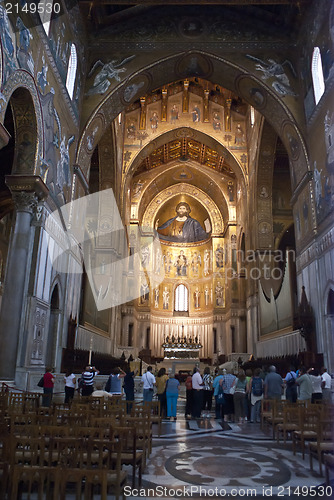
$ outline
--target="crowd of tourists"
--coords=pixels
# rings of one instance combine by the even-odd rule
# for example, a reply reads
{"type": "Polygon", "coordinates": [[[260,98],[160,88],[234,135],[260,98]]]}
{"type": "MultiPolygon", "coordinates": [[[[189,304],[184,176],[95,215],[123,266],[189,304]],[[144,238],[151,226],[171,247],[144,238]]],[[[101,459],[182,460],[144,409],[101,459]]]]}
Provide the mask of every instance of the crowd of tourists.
{"type": "MultiPolygon", "coordinates": [[[[227,422],[243,423],[247,421],[251,423],[260,423],[261,402],[263,398],[274,399],[280,399],[284,397],[292,403],[296,403],[297,399],[313,402],[322,399],[331,401],[331,378],[324,367],[319,371],[314,368],[307,369],[303,367],[296,371],[292,366],[284,378],[277,372],[275,366],[270,366],[267,372],[258,367],[254,371],[241,369],[235,374],[224,369],[218,369],[212,376],[210,367],[206,367],[201,375],[200,370],[196,365],[192,374],[188,375],[185,381],[186,397],[185,418],[208,418],[214,416],[227,422]],[[214,401],[214,413],[212,413],[213,401],[214,401]]],[[[143,386],[143,401],[152,401],[155,387],[161,410],[162,415],[168,419],[172,418],[176,421],[177,402],[180,384],[173,374],[167,375],[165,368],[161,368],[155,378],[152,372],[152,367],[148,366],[146,373],[142,376],[143,386]]]]}
{"type": "MultiPolygon", "coordinates": [[[[292,403],[301,400],[313,403],[320,400],[331,401],[331,377],[324,366],[322,369],[300,367],[296,372],[292,365],[289,371],[283,376],[277,372],[275,366],[270,366],[267,372],[258,367],[253,371],[240,369],[237,373],[217,368],[212,375],[210,367],[206,367],[201,375],[199,367],[195,366],[192,373],[189,373],[185,380],[185,392],[186,396],[185,415],[186,419],[208,418],[213,417],[229,422],[243,423],[247,421],[251,423],[260,422],[261,402],[262,398],[275,399],[280,399],[284,397],[292,403]]],[[[64,377],[65,391],[65,403],[69,403],[74,396],[77,386],[82,396],[106,397],[119,396],[124,394],[130,406],[135,397],[135,378],[138,372],[127,369],[125,373],[120,367],[113,368],[105,386],[99,382],[94,389],[94,380],[99,371],[93,366],[87,366],[77,381],[75,374],[70,370],[66,372],[64,377]]],[[[155,394],[160,402],[160,409],[162,417],[177,420],[177,404],[179,395],[180,383],[174,373],[166,374],[166,369],[162,366],[155,377],[152,366],[148,366],[141,378],[143,389],[143,403],[152,401],[155,394]]],[[[43,404],[48,407],[51,403],[55,378],[49,367],[42,378],[44,393],[43,404]]]]}

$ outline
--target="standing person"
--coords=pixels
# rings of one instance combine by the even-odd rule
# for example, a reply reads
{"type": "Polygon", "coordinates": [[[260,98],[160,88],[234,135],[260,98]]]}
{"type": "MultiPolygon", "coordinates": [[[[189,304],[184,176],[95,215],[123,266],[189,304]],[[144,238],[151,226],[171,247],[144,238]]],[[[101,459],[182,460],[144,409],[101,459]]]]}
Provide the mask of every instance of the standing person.
{"type": "Polygon", "coordinates": [[[296,402],[297,398],[297,388],[296,383],[297,375],[293,366],[290,366],[290,370],[287,374],[284,380],[285,381],[286,389],[286,398],[289,402],[294,403],[296,402]]]}
{"type": "Polygon", "coordinates": [[[80,382],[82,396],[89,396],[93,393],[94,389],[94,380],[95,376],[99,374],[99,371],[94,367],[87,365],[84,372],[82,374],[80,382]]]}
{"type": "Polygon", "coordinates": [[[200,374],[199,368],[195,367],[194,368],[192,377],[193,399],[192,410],[192,414],[193,418],[200,418],[201,416],[202,404],[202,397],[203,382],[202,378],[200,374]]]}
{"type": "Polygon", "coordinates": [[[52,402],[54,383],[55,379],[55,375],[51,374],[52,370],[51,368],[46,368],[45,375],[44,373],[43,380],[44,380],[43,391],[44,394],[42,400],[42,406],[49,407],[51,406],[51,400],[52,402]]]}
{"type": "Polygon", "coordinates": [[[156,378],[157,397],[160,402],[160,414],[164,419],[167,415],[167,409],[166,388],[166,384],[168,380],[168,375],[166,374],[166,370],[163,366],[159,371],[156,378]]]}
{"type": "Polygon", "coordinates": [[[213,386],[213,378],[210,372],[210,368],[207,366],[204,370],[203,381],[204,386],[203,387],[203,417],[210,417],[210,414],[212,406],[213,386]]]}
{"type": "Polygon", "coordinates": [[[326,402],[331,402],[331,376],[327,373],[327,369],[323,366],[321,369],[321,374],[322,382],[321,387],[322,385],[323,401],[326,402]]]}
{"type": "Polygon", "coordinates": [[[296,380],[296,384],[299,385],[299,394],[298,398],[299,400],[308,401],[310,402],[312,397],[312,389],[313,391],[311,380],[309,375],[307,372],[305,367],[300,367],[298,376],[296,380]]]}
{"type": "Polygon", "coordinates": [[[248,384],[248,392],[250,395],[251,409],[250,422],[253,423],[255,422],[260,424],[261,401],[263,398],[263,392],[264,384],[263,380],[260,376],[261,372],[261,368],[255,368],[253,377],[250,380],[248,384]]]}
{"type": "Polygon", "coordinates": [[[190,417],[192,412],[192,377],[189,373],[185,381],[186,393],[186,398],[185,417],[186,419],[190,417]]]}
{"type": "Polygon", "coordinates": [[[65,373],[64,379],[65,387],[65,398],[64,403],[67,404],[71,402],[74,397],[74,395],[76,384],[76,378],[72,371],[73,370],[67,370],[65,373]]]}
{"type": "Polygon", "coordinates": [[[126,398],[126,401],[130,401],[127,404],[127,413],[131,413],[132,407],[132,401],[133,403],[135,397],[134,394],[134,390],[135,386],[134,379],[138,372],[138,370],[132,371],[131,372],[129,367],[126,371],[126,374],[124,378],[123,385],[124,390],[126,398]]]}
{"type": "Polygon", "coordinates": [[[168,419],[172,417],[174,417],[174,421],[178,420],[177,419],[176,415],[177,407],[177,401],[179,392],[179,388],[180,384],[178,380],[175,377],[173,373],[170,373],[168,381],[167,379],[166,388],[167,410],[167,417],[168,419]]]}
{"type": "Polygon", "coordinates": [[[312,404],[316,402],[317,401],[322,400],[322,379],[320,374],[318,370],[314,368],[310,368],[307,373],[309,374],[311,380],[312,386],[312,393],[311,402],[312,404]]]}
{"type": "Polygon", "coordinates": [[[247,381],[244,369],[240,369],[238,373],[237,377],[234,383],[235,391],[233,396],[235,416],[235,422],[243,424],[245,421],[246,412],[245,397],[246,399],[247,381]]]}
{"type": "Polygon", "coordinates": [[[147,369],[146,373],[142,376],[143,386],[143,403],[147,402],[151,402],[153,398],[153,390],[155,383],[156,385],[156,380],[152,372],[152,366],[148,366],[147,369]]]}
{"type": "Polygon", "coordinates": [[[234,401],[233,394],[230,393],[231,389],[234,384],[236,378],[235,375],[230,372],[223,371],[223,379],[222,383],[224,392],[224,400],[223,409],[224,421],[228,422],[232,422],[234,419],[234,401]]]}
{"type": "MultiPolygon", "coordinates": [[[[247,389],[245,400],[245,407],[246,417],[248,421],[251,419],[251,395],[249,391],[247,389]]],[[[245,372],[246,378],[247,388],[253,375],[253,371],[251,369],[247,369],[245,372]]]]}
{"type": "Polygon", "coordinates": [[[122,380],[126,375],[126,374],[120,367],[116,367],[114,368],[113,368],[106,385],[106,391],[110,393],[112,395],[122,395],[122,390],[121,386],[122,380]]]}
{"type": "MultiPolygon", "coordinates": [[[[223,370],[219,369],[217,374],[213,381],[213,385],[215,401],[215,418],[218,419],[222,419],[223,417],[223,404],[218,401],[218,395],[219,391],[220,383],[223,379],[223,370]]],[[[225,394],[224,397],[225,399],[225,394]]]]}
{"type": "Polygon", "coordinates": [[[280,400],[281,398],[283,386],[283,380],[281,376],[276,372],[276,367],[272,365],[269,368],[269,373],[266,375],[264,383],[264,392],[265,398],[274,399],[280,400]]]}

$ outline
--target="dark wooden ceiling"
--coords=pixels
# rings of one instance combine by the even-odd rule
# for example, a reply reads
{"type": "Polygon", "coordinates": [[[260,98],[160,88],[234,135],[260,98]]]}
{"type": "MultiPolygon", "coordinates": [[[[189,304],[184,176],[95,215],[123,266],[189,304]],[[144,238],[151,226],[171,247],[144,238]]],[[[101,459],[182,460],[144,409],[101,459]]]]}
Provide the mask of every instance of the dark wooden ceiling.
{"type": "Polygon", "coordinates": [[[196,0],[102,0],[78,0],[83,16],[87,21],[87,25],[96,35],[99,29],[136,19],[139,25],[141,16],[155,16],[159,10],[170,7],[170,13],[177,17],[187,14],[193,15],[201,10],[204,16],[210,10],[223,10],[228,14],[233,14],[241,20],[246,17],[257,23],[260,27],[265,24],[274,27],[279,26],[283,29],[292,29],[296,24],[302,10],[313,1],[311,0],[196,0]]]}

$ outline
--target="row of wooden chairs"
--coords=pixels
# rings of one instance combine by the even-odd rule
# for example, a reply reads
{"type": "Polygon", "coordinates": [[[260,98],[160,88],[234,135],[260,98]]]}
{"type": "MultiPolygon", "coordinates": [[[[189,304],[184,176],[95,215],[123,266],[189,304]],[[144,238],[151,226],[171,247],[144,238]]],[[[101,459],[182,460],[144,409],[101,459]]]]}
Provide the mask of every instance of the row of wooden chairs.
{"type": "Polygon", "coordinates": [[[11,436],[9,441],[8,454],[7,487],[9,500],[16,500],[24,486],[29,499],[32,492],[37,489],[38,500],[48,498],[56,500],[65,499],[70,484],[75,486],[76,500],[81,499],[83,494],[85,499],[92,498],[94,486],[99,488],[101,499],[107,500],[108,489],[112,489],[117,499],[123,494],[127,476],[126,471],[122,470],[121,460],[122,456],[122,440],[102,441],[92,439],[78,440],[73,437],[58,437],[47,440],[41,437],[23,437],[11,436]]]}
{"type": "Polygon", "coordinates": [[[316,458],[319,464],[319,473],[323,476],[323,464],[327,463],[326,473],[328,476],[328,470],[331,466],[331,459],[326,456],[334,452],[334,440],[333,405],[328,403],[306,404],[303,402],[299,402],[292,404],[286,401],[272,400],[263,400],[262,405],[263,410],[262,417],[263,420],[262,425],[268,424],[272,425],[273,438],[279,443],[282,436],[285,445],[288,437],[292,440],[292,447],[294,455],[299,446],[304,460],[305,456],[306,443],[309,443],[308,447],[309,453],[311,471],[313,471],[313,459],[316,458]]]}

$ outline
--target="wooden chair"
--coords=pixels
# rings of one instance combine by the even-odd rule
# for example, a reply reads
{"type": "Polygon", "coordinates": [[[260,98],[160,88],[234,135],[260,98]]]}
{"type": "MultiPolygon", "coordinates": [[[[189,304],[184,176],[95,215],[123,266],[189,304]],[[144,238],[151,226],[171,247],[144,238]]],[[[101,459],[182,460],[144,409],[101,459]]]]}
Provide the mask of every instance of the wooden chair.
{"type": "Polygon", "coordinates": [[[326,481],[326,485],[328,486],[330,485],[329,470],[334,470],[334,456],[332,455],[326,454],[328,455],[324,455],[325,474],[326,481]]]}
{"type": "Polygon", "coordinates": [[[124,490],[127,476],[126,472],[121,470],[121,442],[103,441],[89,439],[81,442],[77,439],[70,438],[62,440],[56,439],[53,444],[53,457],[55,457],[54,450],[57,454],[57,462],[60,469],[59,482],[57,488],[60,493],[60,499],[66,499],[67,488],[70,484],[75,486],[76,496],[76,500],[80,500],[84,494],[85,500],[92,499],[94,486],[99,486],[102,500],[107,500],[108,489],[112,488],[117,500],[124,490]],[[112,460],[112,453],[115,453],[116,461],[112,460]]]}
{"type": "MultiPolygon", "coordinates": [[[[45,498],[44,493],[45,487],[47,491],[46,498],[51,498],[50,489],[51,483],[56,483],[56,477],[57,473],[54,467],[48,467],[49,455],[47,451],[44,439],[40,437],[36,438],[28,437],[21,437],[11,436],[9,448],[9,478],[10,492],[9,496],[10,500],[17,500],[20,491],[25,484],[29,499],[33,490],[37,488],[39,500],[45,498]]],[[[57,492],[55,487],[54,494],[56,495],[57,492]]],[[[56,500],[56,496],[52,497],[56,500]]]]}
{"type": "Polygon", "coordinates": [[[19,413],[23,414],[24,406],[24,393],[20,392],[10,392],[8,398],[8,405],[7,412],[9,415],[12,414],[19,414],[19,413]]]}
{"type": "Polygon", "coordinates": [[[162,417],[160,409],[160,401],[153,401],[151,402],[145,402],[143,406],[148,408],[149,414],[150,412],[150,417],[152,424],[158,424],[158,436],[160,436],[161,435],[162,417]]]}
{"type": "MultiPolygon", "coordinates": [[[[121,443],[121,465],[132,465],[132,488],[135,488],[135,484],[136,470],[138,467],[138,487],[141,487],[142,476],[143,452],[137,449],[137,444],[136,431],[135,427],[116,427],[112,429],[112,441],[116,441],[121,443]]],[[[112,457],[113,462],[116,462],[117,458],[113,452],[112,457]]]]}
{"type": "Polygon", "coordinates": [[[24,393],[23,412],[26,414],[30,412],[31,413],[35,413],[40,403],[40,393],[28,392],[29,393],[24,393]]]}
{"type": "Polygon", "coordinates": [[[289,405],[283,408],[283,421],[276,425],[276,431],[277,443],[279,443],[281,434],[283,435],[284,443],[285,445],[286,443],[287,434],[289,434],[292,439],[292,432],[296,430],[300,429],[301,414],[301,410],[299,406],[292,404],[294,405],[289,405]]]}
{"type": "Polygon", "coordinates": [[[317,436],[319,416],[319,409],[315,408],[306,407],[302,411],[300,422],[300,428],[292,433],[293,454],[296,455],[296,445],[300,440],[303,460],[305,457],[305,441],[309,441],[316,440],[317,436]]]}
{"type": "Polygon", "coordinates": [[[272,425],[273,440],[274,438],[275,440],[275,435],[276,427],[278,424],[283,422],[283,409],[286,403],[285,400],[274,400],[275,402],[276,403],[272,404],[272,408],[271,415],[267,417],[267,422],[272,425]]]}
{"type": "Polygon", "coordinates": [[[261,429],[263,429],[266,423],[267,425],[268,421],[268,418],[271,418],[272,416],[273,409],[276,403],[276,400],[268,399],[263,398],[261,401],[261,429]]]}
{"type": "Polygon", "coordinates": [[[145,468],[147,459],[152,451],[152,426],[150,418],[146,415],[143,417],[135,417],[126,415],[122,420],[122,426],[126,426],[135,427],[136,431],[136,443],[137,449],[143,451],[143,468],[145,468]]]}
{"type": "Polygon", "coordinates": [[[333,423],[332,419],[320,419],[318,423],[317,436],[315,442],[310,442],[309,445],[310,467],[311,471],[313,471],[313,459],[315,456],[318,460],[319,466],[319,473],[322,477],[322,465],[325,454],[334,452],[334,440],[333,423]]]}

